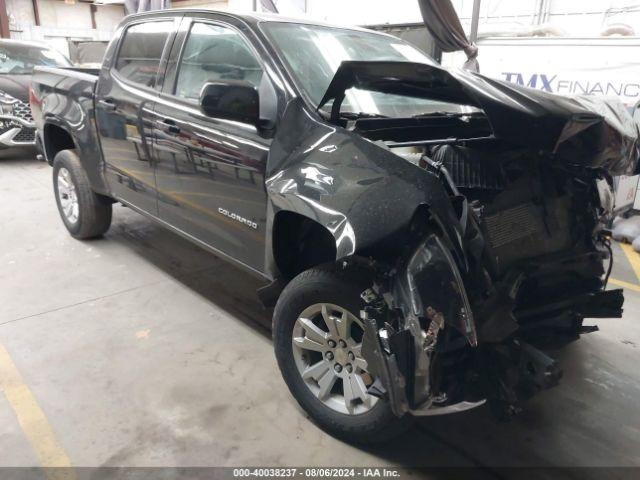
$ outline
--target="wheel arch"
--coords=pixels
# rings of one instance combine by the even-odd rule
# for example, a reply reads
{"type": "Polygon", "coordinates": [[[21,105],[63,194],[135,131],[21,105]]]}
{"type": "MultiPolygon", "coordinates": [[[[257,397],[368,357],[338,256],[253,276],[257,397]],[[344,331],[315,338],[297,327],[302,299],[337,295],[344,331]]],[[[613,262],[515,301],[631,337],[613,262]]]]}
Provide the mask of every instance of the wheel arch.
{"type": "Polygon", "coordinates": [[[43,150],[47,163],[53,166],[53,161],[55,157],[60,151],[70,149],[77,149],[78,148],[70,132],[65,128],[58,124],[50,122],[46,122],[43,128],[42,138],[43,150]]]}
{"type": "Polygon", "coordinates": [[[94,132],[89,132],[78,138],[78,132],[68,125],[64,120],[53,116],[47,117],[43,126],[41,135],[42,149],[46,160],[49,165],[53,165],[55,157],[62,150],[75,150],[87,174],[91,184],[91,188],[97,193],[106,197],[111,197],[109,188],[104,176],[104,163],[98,137],[94,132]]]}
{"type": "Polygon", "coordinates": [[[316,220],[302,214],[289,210],[279,210],[274,217],[272,235],[272,241],[273,257],[276,265],[282,276],[289,279],[306,270],[315,266],[336,260],[340,257],[334,234],[325,226],[316,220]]]}

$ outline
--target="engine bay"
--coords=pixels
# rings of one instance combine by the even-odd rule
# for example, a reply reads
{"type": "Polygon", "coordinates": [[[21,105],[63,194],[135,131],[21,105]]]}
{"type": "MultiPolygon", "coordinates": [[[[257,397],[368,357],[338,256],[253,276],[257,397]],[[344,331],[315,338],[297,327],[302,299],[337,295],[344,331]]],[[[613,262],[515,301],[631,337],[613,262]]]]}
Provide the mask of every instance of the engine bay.
{"type": "MultiPolygon", "coordinates": [[[[362,319],[379,332],[369,336],[370,343],[394,356],[394,362],[377,362],[378,379],[388,378],[388,387],[397,389],[390,397],[398,399],[398,415],[410,410],[415,415],[430,415],[443,409],[475,406],[479,401],[487,400],[498,418],[507,418],[520,410],[520,403],[541,390],[557,385],[563,372],[546,351],[572,341],[598,328],[583,324],[586,318],[621,317],[623,300],[622,291],[605,291],[611,260],[610,246],[602,231],[608,212],[598,193],[597,181],[610,185],[611,179],[603,171],[554,164],[553,157],[502,145],[494,140],[469,144],[448,142],[426,146],[392,147],[380,141],[376,142],[404,160],[441,177],[466,233],[464,261],[429,228],[416,227],[414,239],[428,239],[388,274],[367,294],[371,304],[362,319]],[[402,392],[396,385],[412,385],[402,392]],[[456,264],[449,274],[447,263],[456,264]],[[380,341],[380,329],[384,330],[384,341],[380,341]]],[[[389,393],[383,385],[370,388],[389,393]]]]}
{"type": "MultiPolygon", "coordinates": [[[[370,395],[388,398],[395,414],[429,415],[472,408],[485,400],[498,418],[510,418],[532,394],[557,385],[563,373],[550,352],[598,328],[584,319],[621,317],[624,300],[622,290],[606,290],[613,256],[604,227],[612,211],[612,176],[634,173],[639,150],[637,125],[619,102],[588,97],[559,97],[476,74],[471,75],[429,64],[380,61],[343,61],[316,109],[325,122],[340,127],[371,161],[368,181],[392,184],[400,174],[399,188],[386,196],[395,209],[391,216],[384,207],[373,217],[378,223],[386,220],[385,237],[364,244],[357,253],[376,273],[376,283],[361,295],[368,306],[360,313],[365,329],[362,351],[376,382],[368,386],[370,395]],[[391,168],[395,159],[415,165],[415,179],[405,167],[391,168]],[[393,220],[407,216],[405,205],[414,215],[402,226],[393,220]],[[417,103],[424,112],[415,113],[417,103]]],[[[360,165],[361,159],[354,155],[352,163],[360,165]]]]}

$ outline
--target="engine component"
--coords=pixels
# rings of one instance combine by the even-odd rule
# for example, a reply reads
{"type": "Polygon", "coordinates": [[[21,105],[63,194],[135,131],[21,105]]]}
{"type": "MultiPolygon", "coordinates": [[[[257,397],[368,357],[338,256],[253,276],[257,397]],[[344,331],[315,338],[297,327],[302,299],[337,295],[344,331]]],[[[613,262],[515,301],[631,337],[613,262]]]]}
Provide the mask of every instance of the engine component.
{"type": "Polygon", "coordinates": [[[468,148],[449,145],[444,145],[434,149],[432,156],[433,160],[440,163],[446,168],[457,187],[464,189],[475,189],[501,191],[504,187],[504,182],[500,174],[496,169],[494,160],[473,150],[468,148]]]}
{"type": "Polygon", "coordinates": [[[509,208],[483,218],[489,234],[489,243],[494,248],[499,248],[515,241],[528,237],[545,233],[545,225],[535,205],[528,203],[509,208]]]}

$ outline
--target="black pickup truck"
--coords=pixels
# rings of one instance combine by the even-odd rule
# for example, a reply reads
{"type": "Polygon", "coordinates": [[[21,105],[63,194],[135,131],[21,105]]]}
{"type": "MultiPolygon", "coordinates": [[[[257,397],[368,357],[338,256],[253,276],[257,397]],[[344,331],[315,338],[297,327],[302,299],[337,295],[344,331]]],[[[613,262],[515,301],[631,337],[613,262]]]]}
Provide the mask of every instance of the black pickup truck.
{"type": "Polygon", "coordinates": [[[355,442],[379,441],[406,428],[411,417],[459,411],[487,403],[501,419],[516,413],[528,397],[559,382],[562,370],[543,350],[559,347],[598,327],[582,324],[585,318],[621,317],[623,292],[606,288],[612,254],[603,226],[612,210],[612,175],[634,173],[638,154],[638,128],[622,105],[586,97],[566,98],[524,88],[478,75],[444,69],[413,47],[389,35],[276,17],[239,15],[202,10],[178,10],[131,16],[123,21],[108,48],[101,70],[92,72],[42,67],[33,80],[31,106],[48,163],[52,164],[55,196],[64,225],[76,239],[102,236],[110,226],[113,202],[119,202],[271,282],[258,293],[266,305],[274,306],[273,331],[276,355],[284,380],[299,403],[328,432],[355,442]]]}

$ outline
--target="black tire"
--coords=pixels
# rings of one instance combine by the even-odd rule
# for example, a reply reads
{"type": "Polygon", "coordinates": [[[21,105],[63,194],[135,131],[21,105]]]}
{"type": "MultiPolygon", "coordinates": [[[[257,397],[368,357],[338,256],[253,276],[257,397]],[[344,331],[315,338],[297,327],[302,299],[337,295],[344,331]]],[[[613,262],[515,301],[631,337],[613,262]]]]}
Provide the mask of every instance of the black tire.
{"type": "Polygon", "coordinates": [[[321,428],[336,437],[352,443],[366,444],[384,442],[406,431],[411,425],[410,417],[406,415],[402,418],[395,417],[386,399],[381,399],[367,412],[355,415],[341,413],[328,407],[311,392],[303,380],[295,363],[292,344],[293,329],[300,313],[310,306],[319,303],[328,303],[340,306],[357,316],[364,304],[359,295],[372,284],[369,273],[359,268],[350,267],[346,269],[333,264],[313,268],[300,274],[289,283],[282,293],[276,305],[273,318],[273,332],[275,353],[281,373],[290,391],[300,405],[321,428]]]}
{"type": "Polygon", "coordinates": [[[53,182],[56,201],[61,218],[70,234],[76,239],[88,239],[101,236],[109,229],[112,217],[112,202],[107,198],[97,194],[92,190],[87,175],[77,154],[74,150],[62,150],[55,156],[53,164],[53,182]],[[58,186],[58,179],[61,169],[68,171],[77,197],[78,207],[77,220],[71,221],[64,212],[58,186]]]}

